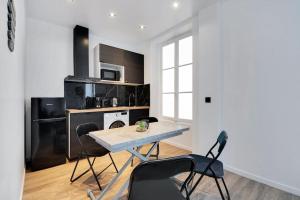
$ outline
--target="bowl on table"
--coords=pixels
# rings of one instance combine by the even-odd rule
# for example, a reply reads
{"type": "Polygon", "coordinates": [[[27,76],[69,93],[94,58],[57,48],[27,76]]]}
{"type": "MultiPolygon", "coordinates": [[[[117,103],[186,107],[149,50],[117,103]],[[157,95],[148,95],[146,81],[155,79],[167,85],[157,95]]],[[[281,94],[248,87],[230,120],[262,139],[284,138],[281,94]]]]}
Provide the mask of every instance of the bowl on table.
{"type": "Polygon", "coordinates": [[[148,130],[149,126],[149,122],[146,120],[140,120],[142,121],[137,121],[135,125],[137,126],[136,129],[137,132],[144,132],[148,130]]]}

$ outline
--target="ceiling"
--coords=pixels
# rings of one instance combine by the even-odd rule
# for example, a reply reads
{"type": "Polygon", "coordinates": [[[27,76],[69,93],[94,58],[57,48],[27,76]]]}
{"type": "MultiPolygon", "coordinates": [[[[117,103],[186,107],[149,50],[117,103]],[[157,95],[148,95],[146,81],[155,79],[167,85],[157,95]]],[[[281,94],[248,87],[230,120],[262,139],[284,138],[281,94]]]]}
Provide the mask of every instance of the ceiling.
{"type": "Polygon", "coordinates": [[[116,38],[119,41],[130,43],[137,43],[149,40],[179,23],[189,18],[198,11],[201,7],[205,7],[213,2],[215,0],[176,0],[179,2],[179,6],[176,10],[172,5],[175,0],[74,0],[73,4],[71,0],[27,0],[28,16],[34,18],[69,27],[73,27],[77,24],[88,27],[93,34],[110,39],[116,38]],[[111,11],[116,13],[116,17],[112,18],[108,15],[111,11]],[[143,31],[139,29],[139,25],[144,24],[146,27],[143,31]]]}

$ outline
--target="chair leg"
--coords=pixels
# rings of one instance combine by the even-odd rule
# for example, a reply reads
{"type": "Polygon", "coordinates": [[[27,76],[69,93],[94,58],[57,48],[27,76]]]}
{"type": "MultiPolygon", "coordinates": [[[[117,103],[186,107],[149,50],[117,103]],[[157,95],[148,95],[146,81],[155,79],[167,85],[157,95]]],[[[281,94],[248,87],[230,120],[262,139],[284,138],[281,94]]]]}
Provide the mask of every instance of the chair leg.
{"type": "Polygon", "coordinates": [[[224,178],[222,178],[222,181],[226,191],[228,200],[232,200],[231,199],[228,188],[227,188],[224,178]]]}
{"type": "Polygon", "coordinates": [[[188,189],[192,188],[194,181],[194,179],[196,175],[196,173],[193,173],[192,177],[191,178],[187,184],[188,189]]]}
{"type": "Polygon", "coordinates": [[[111,162],[109,165],[105,167],[102,171],[97,174],[97,178],[99,176],[105,171],[113,164],[111,162]]]}
{"type": "Polygon", "coordinates": [[[77,180],[79,178],[77,177],[74,181],[73,178],[76,170],[81,156],[77,159],[77,160],[74,168],[70,179],[70,182],[73,182],[77,180]]]}
{"type": "MultiPolygon", "coordinates": [[[[81,174],[79,175],[74,179],[73,178],[75,174],[75,172],[79,163],[80,159],[81,160],[82,157],[81,153],[77,160],[71,176],[70,181],[71,182],[73,182],[77,180],[87,173],[90,169],[90,168],[85,171],[81,174]]],[[[94,162],[96,158],[94,158],[92,164],[93,167],[94,162]]]]}
{"type": "Polygon", "coordinates": [[[222,200],[225,200],[224,196],[218,181],[217,178],[214,178],[216,182],[218,189],[222,198],[222,200]]]}
{"type": "Polygon", "coordinates": [[[102,190],[101,186],[98,180],[97,175],[94,170],[93,167],[92,163],[93,165],[93,163],[90,162],[89,157],[88,155],[87,157],[86,157],[90,166],[90,168],[92,171],[95,179],[100,190],[102,190]]]}
{"type": "MultiPolygon", "coordinates": [[[[193,173],[189,179],[188,181],[187,179],[186,186],[188,189],[189,185],[190,184],[193,182],[194,176],[197,174],[193,172],[193,173]]],[[[183,192],[183,188],[182,186],[180,192],[183,192]]]]}
{"type": "Polygon", "coordinates": [[[189,196],[191,196],[191,195],[200,182],[204,176],[202,173],[201,175],[197,181],[194,186],[189,193],[189,196]]]}
{"type": "Polygon", "coordinates": [[[159,143],[157,144],[157,148],[156,159],[158,160],[159,159],[159,155],[160,151],[159,143]]]}
{"type": "Polygon", "coordinates": [[[114,165],[114,167],[117,173],[119,172],[113,159],[110,153],[109,154],[109,155],[113,165],[114,165]]]}

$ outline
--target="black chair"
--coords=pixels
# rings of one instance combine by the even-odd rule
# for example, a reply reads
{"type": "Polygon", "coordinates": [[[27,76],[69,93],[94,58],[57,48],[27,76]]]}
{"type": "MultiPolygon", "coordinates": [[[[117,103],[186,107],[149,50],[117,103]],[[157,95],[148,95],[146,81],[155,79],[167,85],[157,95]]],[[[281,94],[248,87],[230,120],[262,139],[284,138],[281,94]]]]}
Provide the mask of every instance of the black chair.
{"type": "Polygon", "coordinates": [[[99,130],[96,124],[92,123],[86,123],[78,126],[77,126],[76,130],[77,138],[81,148],[81,150],[78,156],[78,158],[73,171],[70,181],[73,182],[80,178],[90,170],[91,170],[100,190],[102,190],[102,189],[97,177],[101,174],[112,165],[113,165],[118,174],[118,170],[112,157],[109,151],[97,143],[96,143],[94,139],[87,135],[90,132],[99,130]],[[93,165],[97,157],[101,157],[106,155],[108,154],[112,162],[106,167],[98,174],[96,174],[93,168],[93,165]],[[81,158],[86,158],[88,162],[90,167],[86,171],[79,175],[75,178],[73,178],[77,167],[79,162],[81,158]],[[93,161],[91,163],[90,157],[92,157],[93,161]]]}
{"type": "Polygon", "coordinates": [[[188,184],[190,184],[194,178],[195,174],[201,174],[201,175],[195,184],[192,188],[189,193],[189,195],[191,195],[200,182],[204,176],[208,176],[209,177],[214,178],[221,196],[223,200],[225,200],[222,190],[219,183],[218,179],[221,179],[224,185],[227,194],[227,198],[230,200],[230,195],[228,189],[224,180],[224,173],[223,164],[221,161],[217,160],[221,154],[226,144],[228,139],[228,134],[224,131],[222,131],[218,137],[218,138],[216,142],[211,148],[205,156],[204,156],[192,154],[189,155],[193,158],[195,162],[195,166],[194,173],[192,177],[193,178],[188,181],[188,184]],[[216,157],[213,152],[214,148],[218,145],[218,149],[216,157]]]}
{"type": "MultiPolygon", "coordinates": [[[[145,118],[141,118],[137,121],[148,121],[146,122],[150,123],[158,122],[158,119],[154,117],[143,117],[145,118]]],[[[159,157],[160,149],[159,144],[158,142],[156,150],[156,154],[152,154],[148,157],[156,157],[157,160],[159,157]]],[[[133,166],[133,164],[134,158],[131,162],[131,166],[133,166]]],[[[146,154],[141,154],[144,156],[146,156],[146,154]]]]}
{"type": "Polygon", "coordinates": [[[189,196],[186,185],[187,185],[187,181],[191,178],[193,171],[195,165],[192,157],[187,155],[185,156],[181,156],[159,160],[155,160],[143,162],[138,165],[133,171],[131,175],[130,180],[128,191],[128,200],[166,200],[170,199],[175,200],[189,200],[189,196]],[[177,184],[172,178],[174,176],[185,172],[190,172],[188,178],[184,182],[180,188],[177,184]],[[181,189],[185,191],[186,198],[180,191],[181,189]]]}

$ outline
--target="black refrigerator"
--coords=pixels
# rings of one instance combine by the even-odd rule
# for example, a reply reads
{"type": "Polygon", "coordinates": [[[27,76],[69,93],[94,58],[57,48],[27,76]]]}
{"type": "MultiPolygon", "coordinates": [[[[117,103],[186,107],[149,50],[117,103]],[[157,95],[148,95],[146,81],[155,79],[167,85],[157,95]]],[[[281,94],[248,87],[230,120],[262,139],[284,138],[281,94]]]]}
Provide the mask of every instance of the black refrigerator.
{"type": "Polygon", "coordinates": [[[66,146],[66,125],[65,106],[65,102],[64,98],[31,98],[31,170],[34,171],[47,168],[66,163],[66,156],[65,152],[66,146]]]}

